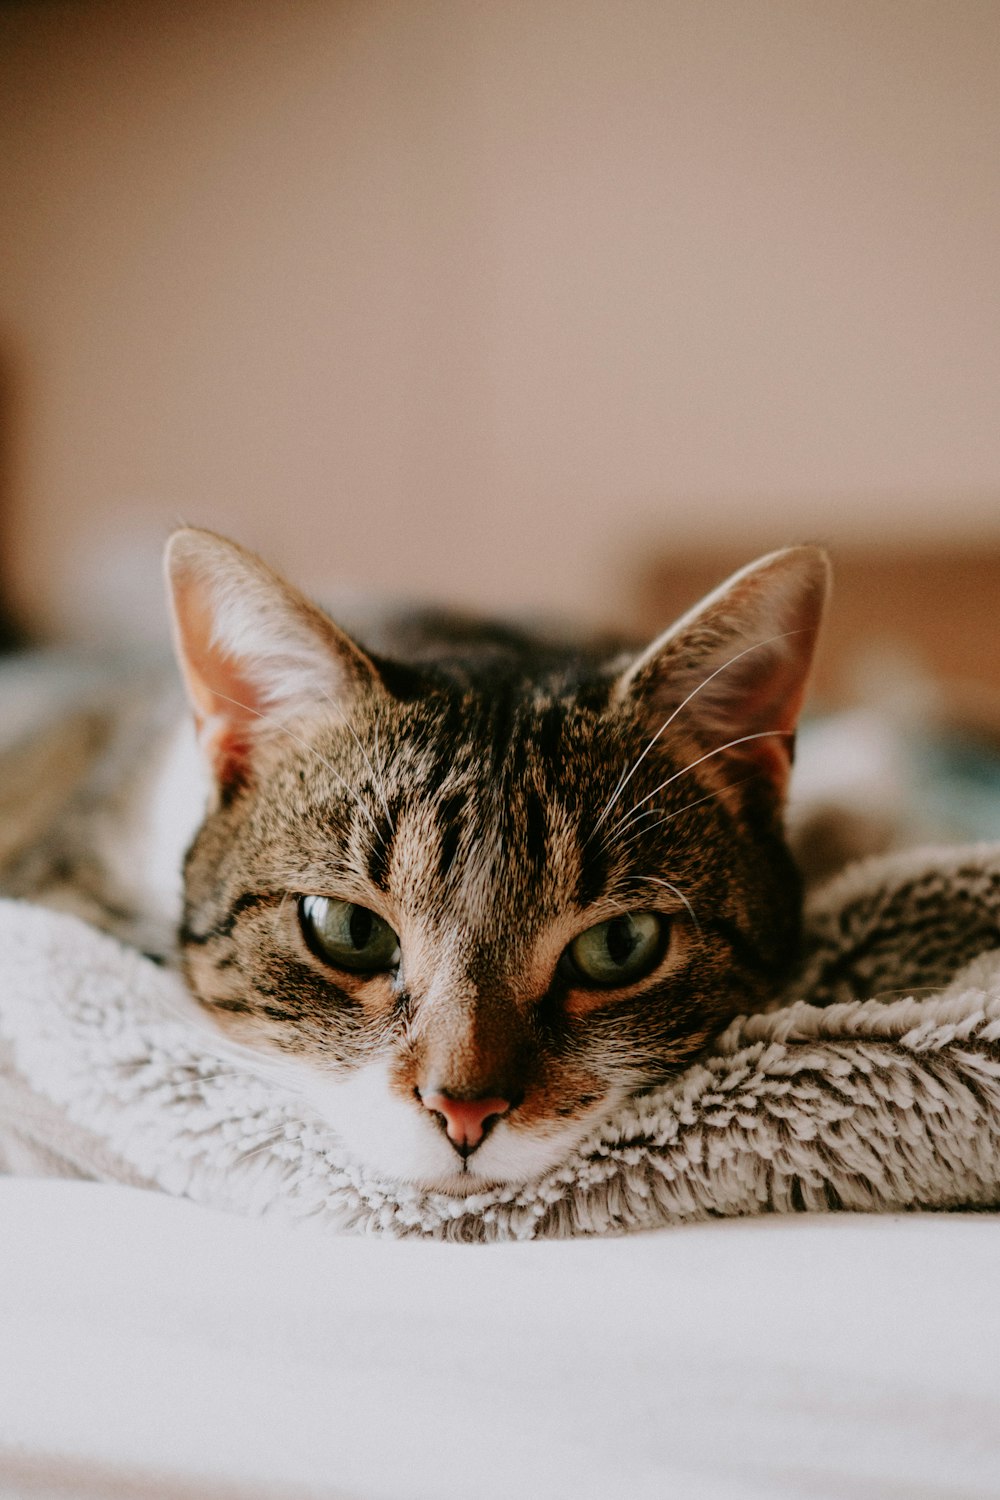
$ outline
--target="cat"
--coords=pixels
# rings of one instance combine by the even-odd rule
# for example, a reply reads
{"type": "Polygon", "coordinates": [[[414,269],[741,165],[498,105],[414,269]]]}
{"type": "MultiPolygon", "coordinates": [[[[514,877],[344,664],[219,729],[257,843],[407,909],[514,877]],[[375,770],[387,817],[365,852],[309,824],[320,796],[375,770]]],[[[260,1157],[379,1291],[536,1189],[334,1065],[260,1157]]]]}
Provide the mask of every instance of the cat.
{"type": "Polygon", "coordinates": [[[745,567],[646,648],[574,644],[471,621],[401,620],[356,639],[247,550],[208,531],[184,527],[171,537],[165,557],[175,648],[191,715],[176,720],[166,700],[110,717],[91,711],[0,761],[0,889],[80,912],[119,936],[179,963],[193,997],[230,1037],[276,1062],[360,1161],[392,1178],[453,1194],[528,1181],[556,1165],[615,1104],[682,1071],[734,1015],[765,1005],[788,975],[798,952],[802,883],[785,838],[782,815],[796,728],[828,590],[829,562],[818,547],[790,547],[745,567]]]}

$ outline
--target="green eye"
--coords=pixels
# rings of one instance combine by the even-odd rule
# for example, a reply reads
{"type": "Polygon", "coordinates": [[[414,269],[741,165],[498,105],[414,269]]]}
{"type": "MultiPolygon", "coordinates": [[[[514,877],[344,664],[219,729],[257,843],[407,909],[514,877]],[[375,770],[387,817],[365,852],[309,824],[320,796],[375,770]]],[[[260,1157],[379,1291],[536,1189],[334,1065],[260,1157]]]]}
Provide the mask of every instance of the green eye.
{"type": "Polygon", "coordinates": [[[651,912],[623,914],[589,928],[578,936],[569,946],[564,957],[571,974],[595,986],[607,987],[624,986],[651,972],[659,962],[663,954],[668,927],[667,919],[651,912]]]}
{"type": "Polygon", "coordinates": [[[300,898],[299,907],[301,925],[308,945],[319,958],[336,967],[359,972],[376,972],[392,969],[399,963],[400,950],[398,937],[388,924],[373,912],[359,905],[336,899],[314,896],[300,898]]]}

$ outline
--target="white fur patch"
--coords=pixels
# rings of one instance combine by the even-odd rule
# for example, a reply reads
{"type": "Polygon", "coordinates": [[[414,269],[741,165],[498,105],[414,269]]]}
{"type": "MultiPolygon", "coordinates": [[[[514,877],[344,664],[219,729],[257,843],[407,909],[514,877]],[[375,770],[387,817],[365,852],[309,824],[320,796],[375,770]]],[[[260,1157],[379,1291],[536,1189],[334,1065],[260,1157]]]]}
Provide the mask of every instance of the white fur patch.
{"type": "Polygon", "coordinates": [[[600,1110],[572,1122],[529,1132],[517,1128],[516,1121],[498,1120],[481,1146],[463,1163],[433,1114],[416,1101],[405,1101],[391,1089],[386,1062],[376,1061],[344,1077],[335,1077],[309,1065],[295,1064],[295,1084],[347,1148],[358,1160],[393,1178],[442,1191],[469,1193],[494,1185],[530,1181],[560,1162],[614,1100],[603,1100],[600,1110]]]}
{"type": "Polygon", "coordinates": [[[210,791],[208,774],[198,745],[195,727],[186,713],[171,738],[155,779],[147,807],[144,837],[146,853],[141,866],[145,891],[154,910],[168,916],[179,915],[182,901],[182,870],[184,857],[205,815],[210,791]]]}
{"type": "Polygon", "coordinates": [[[153,923],[169,934],[179,923],[182,909],[184,856],[204,818],[209,796],[209,780],[189,714],[179,714],[176,728],[163,740],[156,762],[136,784],[125,801],[94,825],[93,842],[115,883],[153,923]]]}

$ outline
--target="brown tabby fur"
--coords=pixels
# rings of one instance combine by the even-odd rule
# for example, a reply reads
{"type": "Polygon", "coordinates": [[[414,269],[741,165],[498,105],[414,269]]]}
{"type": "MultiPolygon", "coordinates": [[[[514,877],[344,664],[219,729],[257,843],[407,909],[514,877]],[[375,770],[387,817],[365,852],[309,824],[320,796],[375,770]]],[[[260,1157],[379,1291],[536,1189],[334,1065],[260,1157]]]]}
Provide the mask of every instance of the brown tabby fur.
{"type": "Polygon", "coordinates": [[[530,1175],[555,1161],[598,1115],[625,1095],[658,1083],[688,1063],[733,1016],[768,1001],[797,953],[801,883],[784,841],[781,813],[795,723],[826,589],[826,560],[813,549],[793,549],[747,571],[643,654],[550,646],[509,630],[415,630],[388,651],[363,650],[252,556],[208,533],[184,531],[172,543],[170,566],[179,655],[216,790],[186,859],[180,945],[184,973],[197,1000],[238,1040],[283,1056],[322,1109],[343,1081],[378,1075],[358,1125],[348,1109],[344,1128],[353,1150],[390,1172],[451,1190],[530,1175]],[[577,934],[622,912],[649,912],[666,917],[671,935],[663,960],[648,976],[613,992],[576,983],[558,961],[577,934]],[[350,901],[380,915],[399,936],[399,971],[367,975],[335,969],[315,956],[303,934],[299,901],[310,894],[350,901]],[[458,1152],[421,1099],[435,1089],[461,1101],[497,1096],[511,1105],[476,1151],[458,1152]]]}

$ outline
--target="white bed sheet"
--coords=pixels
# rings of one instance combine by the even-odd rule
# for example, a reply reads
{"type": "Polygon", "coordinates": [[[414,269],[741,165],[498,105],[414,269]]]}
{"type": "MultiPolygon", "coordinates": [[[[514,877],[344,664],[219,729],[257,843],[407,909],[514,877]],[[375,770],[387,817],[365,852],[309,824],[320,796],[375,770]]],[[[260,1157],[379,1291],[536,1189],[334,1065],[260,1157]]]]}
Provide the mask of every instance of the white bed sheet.
{"type": "Polygon", "coordinates": [[[316,1496],[411,1500],[684,1496],[684,1500],[776,1500],[791,1496],[883,1500],[966,1500],[1000,1495],[1000,1220],[990,1215],[834,1216],[720,1222],[616,1239],[471,1246],[349,1238],[230,1216],[120,1185],[3,1179],[0,1193],[0,1496],[218,1500],[316,1496]]]}

